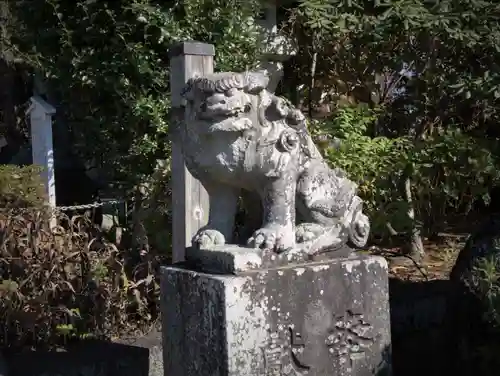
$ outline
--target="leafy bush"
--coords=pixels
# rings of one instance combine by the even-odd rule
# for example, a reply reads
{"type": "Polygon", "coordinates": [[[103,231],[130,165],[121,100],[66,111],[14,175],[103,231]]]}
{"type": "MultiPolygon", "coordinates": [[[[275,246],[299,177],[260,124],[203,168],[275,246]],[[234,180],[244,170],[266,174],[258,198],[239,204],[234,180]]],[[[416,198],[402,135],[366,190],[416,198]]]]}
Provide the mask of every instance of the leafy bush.
{"type": "Polygon", "coordinates": [[[80,0],[70,3],[60,0],[20,0],[9,4],[12,24],[9,29],[13,53],[38,73],[46,83],[50,99],[58,104],[58,121],[62,119],[72,138],[72,149],[86,161],[92,161],[114,180],[126,181],[131,186],[139,184],[153,172],[157,159],[163,159],[169,155],[168,128],[170,105],[169,66],[168,51],[174,43],[191,40],[213,43],[217,46],[216,65],[218,70],[242,70],[256,64],[260,46],[257,26],[248,22],[249,17],[259,13],[260,1],[218,0],[208,2],[201,0],[190,0],[175,2],[167,6],[156,0],[129,0],[116,2],[88,1],[80,0]]]}
{"type": "Polygon", "coordinates": [[[331,118],[319,121],[314,119],[311,123],[311,130],[314,136],[325,136],[339,138],[341,147],[326,146],[321,150],[332,166],[343,168],[353,180],[359,184],[359,193],[365,201],[367,212],[373,223],[373,234],[380,234],[386,232],[386,223],[391,223],[397,232],[407,232],[412,223],[407,214],[409,204],[402,193],[402,179],[408,173],[412,180],[412,192],[418,221],[423,223],[425,231],[429,233],[444,226],[451,216],[463,216],[469,213],[476,201],[489,202],[488,192],[500,179],[497,157],[491,151],[496,149],[494,141],[479,139],[457,129],[441,130],[423,140],[417,141],[408,136],[395,138],[370,136],[373,125],[380,120],[383,113],[381,109],[372,109],[363,104],[340,106],[331,118]]]}
{"type": "Polygon", "coordinates": [[[325,157],[332,166],[342,168],[347,172],[348,176],[359,184],[359,194],[365,201],[365,209],[371,220],[374,234],[384,233],[388,220],[404,225],[406,205],[400,196],[398,184],[408,160],[411,145],[406,138],[397,138],[377,137],[373,138],[367,135],[371,125],[377,120],[378,111],[361,105],[339,107],[333,117],[323,121],[313,121],[313,134],[323,133],[340,139],[340,147],[326,147],[323,151],[325,157]]]}
{"type": "Polygon", "coordinates": [[[500,327],[500,260],[498,256],[498,252],[500,248],[499,239],[492,240],[494,250],[489,250],[492,254],[487,257],[480,258],[475,262],[468,280],[468,286],[473,293],[477,296],[483,305],[484,312],[483,319],[493,328],[499,331],[500,327]]]}
{"type": "Polygon", "coordinates": [[[142,252],[148,252],[152,249],[166,256],[171,254],[172,225],[171,206],[171,186],[170,188],[171,177],[170,160],[165,161],[159,161],[154,173],[141,185],[140,190],[136,195],[135,210],[134,227],[139,238],[140,247],[142,252]],[[143,199],[138,202],[139,195],[143,199]]]}
{"type": "Polygon", "coordinates": [[[414,193],[416,197],[416,208],[422,218],[431,232],[437,231],[448,221],[454,217],[465,217],[473,208],[474,203],[480,201],[488,204],[490,200],[489,193],[490,189],[499,183],[500,177],[498,166],[498,157],[491,152],[497,148],[494,141],[471,136],[457,129],[450,129],[438,133],[417,144],[413,150],[414,172],[414,193]]]}

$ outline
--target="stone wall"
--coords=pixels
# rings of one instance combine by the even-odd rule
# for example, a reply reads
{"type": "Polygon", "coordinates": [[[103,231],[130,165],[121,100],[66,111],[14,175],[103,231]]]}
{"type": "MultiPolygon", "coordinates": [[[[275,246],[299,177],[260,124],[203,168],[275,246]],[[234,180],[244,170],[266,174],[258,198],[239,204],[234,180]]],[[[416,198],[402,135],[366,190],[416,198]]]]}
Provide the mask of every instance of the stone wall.
{"type": "MultiPolygon", "coordinates": [[[[163,366],[161,340],[161,334],[156,330],[146,336],[117,342],[109,342],[93,341],[69,347],[66,351],[54,352],[27,352],[12,354],[6,353],[6,358],[8,365],[8,376],[163,376],[163,366]]],[[[0,376],[4,376],[1,372],[0,376]]]]}

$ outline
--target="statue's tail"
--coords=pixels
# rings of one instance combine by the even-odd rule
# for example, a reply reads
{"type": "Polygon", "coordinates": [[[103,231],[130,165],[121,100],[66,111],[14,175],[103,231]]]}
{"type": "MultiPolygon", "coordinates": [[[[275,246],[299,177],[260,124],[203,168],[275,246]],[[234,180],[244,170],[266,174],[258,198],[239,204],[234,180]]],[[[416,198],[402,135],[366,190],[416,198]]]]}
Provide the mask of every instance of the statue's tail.
{"type": "Polygon", "coordinates": [[[309,133],[307,131],[302,138],[303,140],[304,150],[306,154],[309,158],[316,159],[322,159],[322,156],[320,152],[309,133]]]}
{"type": "Polygon", "coordinates": [[[364,247],[367,244],[370,232],[370,223],[368,217],[362,212],[363,206],[363,200],[356,195],[353,198],[347,212],[348,218],[346,218],[346,223],[348,227],[348,243],[352,246],[356,248],[364,247]]]}

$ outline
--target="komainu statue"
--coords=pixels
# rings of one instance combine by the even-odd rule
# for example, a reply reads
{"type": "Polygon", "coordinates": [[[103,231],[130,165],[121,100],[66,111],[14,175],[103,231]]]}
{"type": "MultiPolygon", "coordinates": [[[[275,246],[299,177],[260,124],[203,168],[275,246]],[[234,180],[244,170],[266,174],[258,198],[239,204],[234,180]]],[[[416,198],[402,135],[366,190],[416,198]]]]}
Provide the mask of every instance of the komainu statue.
{"type": "Polygon", "coordinates": [[[357,185],[346,177],[342,170],[330,168],[319,153],[308,132],[304,115],[286,100],[278,97],[266,90],[269,79],[265,71],[240,73],[225,72],[190,79],[183,92],[187,108],[185,121],[176,133],[181,144],[187,168],[204,186],[209,194],[210,208],[208,224],[197,232],[192,243],[206,248],[231,242],[238,200],[243,191],[258,197],[260,203],[252,201],[248,208],[262,209],[261,222],[247,241],[249,247],[273,250],[278,253],[299,248],[311,255],[322,252],[339,249],[347,245],[361,247],[365,245],[369,234],[369,220],[362,212],[362,200],[356,195],[357,185]]]}

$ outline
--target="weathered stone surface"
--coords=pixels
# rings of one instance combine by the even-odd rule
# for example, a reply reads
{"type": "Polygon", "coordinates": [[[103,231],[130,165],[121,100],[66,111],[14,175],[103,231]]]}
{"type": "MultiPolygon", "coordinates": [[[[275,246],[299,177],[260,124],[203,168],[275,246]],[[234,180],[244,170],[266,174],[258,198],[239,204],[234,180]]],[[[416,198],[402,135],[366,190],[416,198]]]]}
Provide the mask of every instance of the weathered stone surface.
{"type": "MultiPolygon", "coordinates": [[[[318,261],[323,254],[326,257],[330,256],[329,251],[322,254],[309,254],[307,249],[297,247],[281,254],[268,249],[261,249],[236,245],[212,245],[214,246],[200,247],[198,246],[186,248],[186,259],[187,263],[195,267],[196,270],[202,270],[206,272],[218,274],[233,274],[253,270],[285,266],[289,264],[299,264],[314,261],[318,261]]],[[[354,251],[350,248],[345,246],[335,252],[336,257],[341,255],[345,257],[350,256],[354,251]]]]}
{"type": "Polygon", "coordinates": [[[249,246],[259,249],[270,249],[278,253],[294,251],[297,247],[312,255],[325,251],[334,253],[348,243],[357,248],[365,245],[369,235],[370,225],[368,218],[362,213],[362,201],[357,195],[357,185],[346,177],[342,170],[330,168],[314,144],[308,130],[305,116],[288,101],[272,94],[269,90],[270,74],[267,70],[240,73],[224,72],[196,77],[189,80],[183,92],[186,103],[186,111],[183,125],[176,128],[175,139],[180,141],[186,166],[192,175],[202,183],[208,194],[210,204],[208,222],[193,238],[193,244],[203,248],[233,242],[232,236],[238,199],[244,190],[253,193],[256,199],[245,203],[250,214],[262,206],[261,222],[247,241],[249,246]]]}
{"type": "Polygon", "coordinates": [[[362,376],[390,374],[390,334],[387,265],[383,258],[370,256],[358,256],[350,258],[246,272],[231,276],[208,274],[177,267],[163,267],[162,272],[162,313],[165,375],[186,376],[255,376],[286,375],[331,376],[350,375],[362,376]]]}

